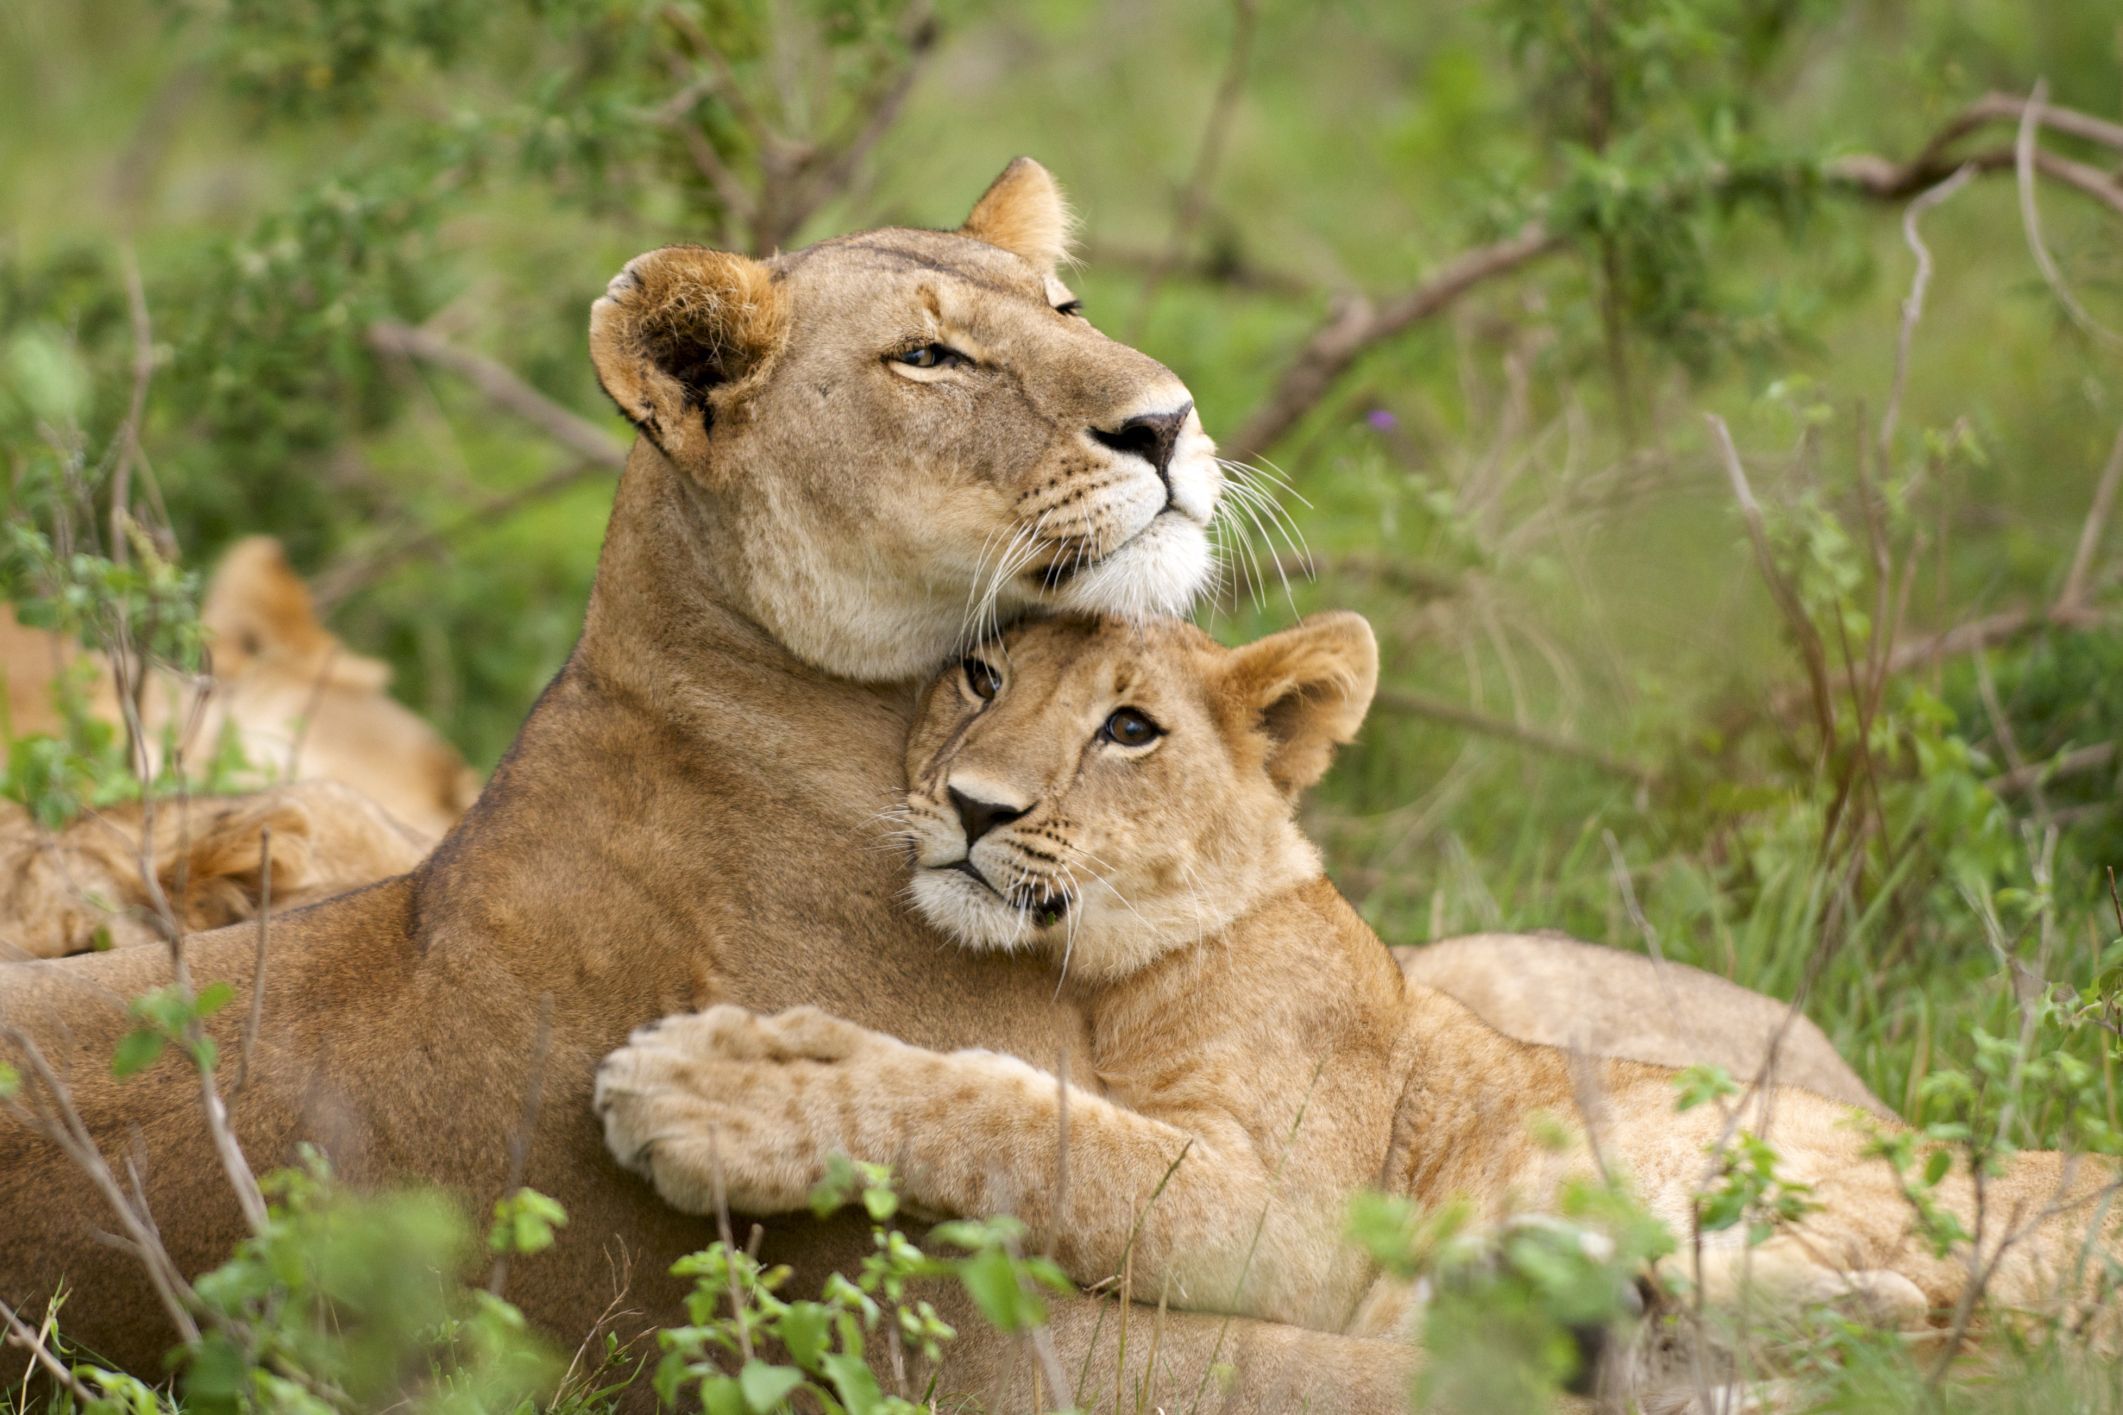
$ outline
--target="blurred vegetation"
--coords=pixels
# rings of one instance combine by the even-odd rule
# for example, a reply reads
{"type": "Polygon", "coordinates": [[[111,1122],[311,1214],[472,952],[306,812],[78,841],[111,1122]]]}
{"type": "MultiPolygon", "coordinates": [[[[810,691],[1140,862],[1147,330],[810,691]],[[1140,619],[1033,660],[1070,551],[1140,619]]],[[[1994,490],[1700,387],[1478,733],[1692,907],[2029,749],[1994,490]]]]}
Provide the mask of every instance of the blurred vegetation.
{"type": "MultiPolygon", "coordinates": [[[[130,446],[128,410],[149,369],[133,475],[166,512],[172,558],[203,568],[237,535],[272,532],[319,585],[339,633],[396,665],[398,692],[489,765],[573,642],[613,484],[597,456],[520,418],[439,361],[389,352],[398,325],[496,361],[549,401],[618,433],[583,356],[586,306],[628,256],[672,240],[767,249],[882,221],[950,226],[1011,154],[1036,153],[1070,188],[1088,237],[1077,285],[1092,318],[1180,371],[1216,434],[1252,433],[1289,367],[1331,321],[1382,312],[1455,256],[1539,227],[1541,251],[1363,347],[1261,447],[1305,546],[1255,527],[1207,624],[1234,639],[1330,604],[1367,612],[1387,650],[1382,702],[1311,815],[1337,879],[1392,942],[1491,928],[1551,928],[1696,964],[1806,1005],[1873,1087],[1916,1120],[1956,1127],[1995,1113],[1997,1039],[2028,1035],[2012,968],[2045,983],[2042,1044],[2066,1073],[2011,1113],[2009,1143],[2099,1142],[2119,1124],[2109,983],[2120,952],[2105,871],[2123,855],[2118,535],[2087,515],[2123,415],[2123,206],[2042,176],[2038,259],[2012,172],[2012,121],[1926,146],[1988,92],[2113,118],[2123,67],[2123,20],[2106,0],[1494,0],[1487,4],[1073,3],[643,0],[84,0],[0,9],[0,452],[13,537],[32,503],[91,492],[130,446]],[[1915,259],[1902,222],[1912,199],[1979,153],[1985,170],[1920,213],[1933,273],[1898,367],[1915,259]],[[1725,420],[1760,519],[1757,549],[1707,413],[1725,420]],[[1923,165],[1888,183],[1864,159],[1923,165]]],[[[10,539],[11,599],[74,575],[35,534],[10,539]]],[[[2123,155],[2049,130],[2041,151],[2107,174],[2123,155]]]]}

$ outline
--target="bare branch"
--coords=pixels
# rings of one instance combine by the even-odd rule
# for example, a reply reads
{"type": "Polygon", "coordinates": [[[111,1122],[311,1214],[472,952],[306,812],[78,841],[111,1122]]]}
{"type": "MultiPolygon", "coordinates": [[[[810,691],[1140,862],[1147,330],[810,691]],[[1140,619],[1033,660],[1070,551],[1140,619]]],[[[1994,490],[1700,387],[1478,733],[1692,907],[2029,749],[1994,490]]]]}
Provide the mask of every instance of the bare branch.
{"type": "Polygon", "coordinates": [[[2118,755],[2118,743],[2104,742],[2069,750],[2047,760],[2020,763],[1986,781],[1985,786],[1995,794],[2017,793],[2056,778],[2100,770],[2115,763],[2118,755]]]}
{"type": "Polygon", "coordinates": [[[1799,647],[1806,667],[1815,720],[1821,735],[1821,751],[1826,752],[1835,740],[1835,724],[1826,654],[1818,633],[1797,595],[1775,562],[1761,511],[1726,423],[1714,414],[1704,414],[1714,438],[1754,550],[1759,570],[1799,647]]]}
{"type": "Polygon", "coordinates": [[[1227,455],[1242,462],[1263,453],[1319,402],[1334,382],[1367,350],[1449,307],[1462,295],[1483,282],[1519,268],[1562,247],[1563,241],[1543,224],[1534,221],[1506,239],[1472,249],[1444,263],[1415,288],[1385,304],[1378,306],[1361,296],[1342,298],[1281,376],[1267,403],[1242,425],[1227,455]]]}
{"type": "Polygon", "coordinates": [[[464,379],[492,404],[517,417],[585,460],[614,469],[623,468],[628,453],[625,444],[602,428],[545,396],[504,366],[484,356],[460,348],[429,331],[386,320],[368,327],[368,344],[383,355],[422,362],[446,370],[464,379]]]}
{"type": "MultiPolygon", "coordinates": [[[[1510,238],[1470,249],[1441,266],[1419,285],[1391,302],[1376,306],[1359,295],[1340,299],[1277,382],[1267,399],[1230,441],[1230,454],[1242,461],[1265,451],[1323,399],[1331,385],[1368,349],[1443,311],[1474,286],[1517,270],[1564,247],[1564,237],[1535,220],[1510,238]]],[[[1863,152],[1838,158],[1824,165],[1821,176],[1830,187],[1873,200],[1905,200],[1947,179],[1964,166],[1983,174],[2015,168],[2015,149],[2001,148],[1950,160],[1943,151],[1976,127],[2005,115],[2008,101],[2012,116],[2021,116],[2025,105],[1993,96],[1972,122],[1964,112],[1906,162],[1863,152]]],[[[2080,191],[2123,216],[2123,181],[2095,167],[2038,149],[2030,156],[2033,171],[2080,191]]],[[[2101,119],[2044,108],[2039,115],[2043,125],[2089,140],[2123,146],[2123,135],[2101,119]]],[[[1724,180],[1724,173],[1710,173],[1713,185],[1724,180]]]]}
{"type": "Polygon", "coordinates": [[[132,381],[127,410],[116,435],[116,463],[112,474],[110,504],[110,556],[120,566],[128,564],[131,478],[140,454],[140,435],[154,363],[151,322],[136,254],[128,246],[124,259],[124,276],[133,346],[132,381]]]}
{"type": "MultiPolygon", "coordinates": [[[[1309,299],[1320,293],[1317,285],[1300,275],[1255,263],[1232,249],[1215,249],[1197,254],[1185,254],[1165,267],[1170,278],[1213,284],[1240,291],[1296,299],[1309,299]]],[[[1146,274],[1167,259],[1164,252],[1146,247],[1087,241],[1079,247],[1084,264],[1109,269],[1127,270],[1146,274]]]]}
{"type": "Polygon", "coordinates": [[[2094,557],[2111,516],[2119,482],[2123,482],[2123,428],[2119,428],[2084,521],[2074,557],[2055,605],[2059,610],[2077,610],[2084,606],[2094,557]]]}
{"type": "Polygon", "coordinates": [[[88,1408],[93,1408],[98,1398],[49,1348],[41,1333],[22,1322],[12,1306],[0,1301],[0,1320],[4,1320],[9,1343],[26,1349],[36,1366],[43,1368],[53,1381],[88,1408]]]}
{"type": "Polygon", "coordinates": [[[1172,228],[1164,252],[1145,274],[1133,318],[1129,342],[1137,342],[1167,274],[1181,259],[1192,240],[1206,205],[1208,192],[1221,161],[1229,129],[1244,82],[1258,28],[1259,0],[1233,0],[1234,30],[1226,67],[1219,81],[1190,171],[1179,193],[1172,228]]]}
{"type": "Polygon", "coordinates": [[[1641,785],[1649,785],[1654,779],[1647,769],[1618,759],[1592,746],[1538,728],[1526,727],[1438,698],[1396,690],[1381,690],[1372,701],[1375,709],[1419,717],[1515,743],[1543,753],[1587,764],[1605,773],[1641,785]]]}
{"type": "Polygon", "coordinates": [[[2041,235],[2035,176],[2035,140],[2046,91],[2046,82],[2038,81],[2023,111],[2014,148],[2016,178],[2022,222],[2032,258],[2061,305],[2084,331],[2113,346],[2123,347],[2123,336],[2107,328],[2091,315],[2072,292],[2041,235]]]}
{"type": "Polygon", "coordinates": [[[237,1075],[230,1089],[231,1099],[241,1094],[248,1080],[252,1055],[255,1048],[262,1021],[272,896],[271,826],[261,826],[259,855],[260,885],[259,906],[256,924],[254,968],[250,983],[251,997],[239,1051],[237,1075]]]}
{"type": "MultiPolygon", "coordinates": [[[[1918,159],[1930,161],[1959,138],[1987,124],[1997,122],[2020,123],[2030,105],[2027,100],[2013,94],[1992,91],[1968,106],[1933,137],[1918,159]]],[[[2038,120],[2040,127],[2082,140],[2123,150],[2123,126],[2086,113],[2040,104],[2038,120]]]]}
{"type": "Polygon", "coordinates": [[[1904,393],[1914,335],[1921,316],[1934,265],[1929,251],[1919,235],[1918,224],[1924,213],[1948,200],[1978,175],[1972,166],[1963,165],[1945,180],[1914,199],[1905,212],[1902,227],[1905,241],[1917,262],[1908,294],[1903,303],[1891,387],[1878,432],[1878,447],[1883,464],[1890,455],[1904,393]]]}
{"type": "Polygon", "coordinates": [[[776,230],[755,229],[754,245],[772,250],[794,235],[820,207],[849,188],[857,170],[896,122],[939,37],[939,27],[929,6],[920,4],[911,11],[902,30],[908,54],[880,90],[864,96],[856,105],[859,120],[825,143],[798,168],[791,195],[776,211],[776,230]]]}
{"type": "Polygon", "coordinates": [[[354,592],[375,582],[384,572],[411,558],[450,545],[464,534],[490,527],[524,507],[561,493],[593,477],[609,475],[610,467],[603,462],[577,461],[519,489],[487,499],[440,526],[427,530],[409,519],[375,545],[330,566],[316,577],[313,595],[320,611],[327,611],[354,592]]]}

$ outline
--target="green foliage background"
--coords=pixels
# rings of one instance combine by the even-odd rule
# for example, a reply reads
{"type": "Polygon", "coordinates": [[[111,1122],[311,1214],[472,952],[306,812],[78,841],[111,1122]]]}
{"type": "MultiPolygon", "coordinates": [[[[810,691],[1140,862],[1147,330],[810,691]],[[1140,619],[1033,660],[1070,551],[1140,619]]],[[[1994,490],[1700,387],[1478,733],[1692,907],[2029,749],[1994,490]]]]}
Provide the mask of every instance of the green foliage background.
{"type": "MultiPolygon", "coordinates": [[[[852,176],[779,238],[791,243],[881,221],[950,226],[1009,156],[1033,152],[1069,187],[1088,238],[1078,285],[1093,318],[1181,372],[1213,433],[1234,433],[1339,297],[1391,298],[1457,252],[1544,219],[1564,248],[1370,351],[1269,454],[1320,573],[1204,612],[1232,639],[1330,604],[1364,610],[1386,644],[1388,698],[1311,810],[1336,877],[1394,943],[1486,928],[1554,928],[1695,963],[1807,1005],[1871,1085],[1913,1117],[1950,1121],[1981,1106],[1979,1039],[2016,1030],[2006,954],[2075,994],[2047,1042],[2093,1075],[2020,1110],[2023,1141],[2117,1124],[2105,981],[2118,956],[2103,871],[2123,855],[2114,763],[2029,791],[1994,787],[2001,771],[2123,735],[2123,634],[2097,623],[2028,634],[1894,676],[1874,712],[1842,696],[1830,731],[1808,720],[1797,639],[1764,587],[1702,413],[1730,420],[1787,576],[1834,662],[2057,596],[2123,413],[2123,351],[2068,315],[2031,256],[2010,171],[1983,176],[1923,218],[1936,265],[1894,438],[1874,451],[1913,265],[1897,201],[1854,198],[1825,175],[1847,153],[1910,158],[1963,106],[1995,88],[2114,118],[2123,88],[2123,19],[2107,0],[1492,0],[1488,3],[948,3],[906,106],[852,176]],[[1176,270],[1151,283],[1213,111],[1222,147],[1176,270]],[[1629,773],[1438,720],[1416,697],[1568,739],[1629,773]],[[1240,36],[1250,55],[1226,110],[1215,99],[1240,36]],[[1882,600],[1868,524],[1894,556],[1882,600]]],[[[612,490],[600,474],[489,516],[481,508],[565,470],[571,456],[433,367],[379,358],[366,336],[377,320],[423,324],[617,432],[582,349],[586,306],[628,256],[671,240],[742,240],[748,224],[688,154],[689,127],[746,183],[778,155],[709,75],[705,36],[745,92],[799,94],[777,123],[829,136],[879,110],[899,56],[927,41],[888,0],[300,0],[30,0],[0,13],[0,455],[6,494],[25,501],[77,451],[93,462],[123,419],[136,351],[125,278],[138,265],[156,362],[142,444],[187,561],[203,567],[235,536],[267,530],[338,597],[333,627],[396,665],[398,692],[489,766],[573,641],[612,490]],[[436,542],[368,577],[347,567],[436,530],[436,542]]],[[[2046,182],[2039,193],[2046,244],[2094,322],[2123,329],[2123,218],[2046,182]]],[[[2093,560],[2090,607],[2115,609],[2119,538],[2093,560]]],[[[2060,152],[2114,171],[2119,154],[2045,137],[2060,152]]]]}
{"type": "MultiPolygon", "coordinates": [[[[1518,745],[1382,709],[1314,813],[1342,879],[1395,941],[1492,926],[1550,926],[1639,947],[1614,872],[1619,857],[1666,952],[1777,992],[1798,986],[1820,913],[1778,903],[1806,872],[1836,780],[1804,733],[1757,710],[1801,679],[1697,413],[1728,416],[1813,606],[1869,604],[1851,450],[1886,400],[1910,262],[1892,204],[1826,190],[1819,164],[1851,151],[1908,157],[1966,101],[2046,80],[2053,103],[2114,111],[2123,27],[2105,4],[1503,1],[1485,5],[1175,5],[947,5],[930,62],[848,191],[825,202],[791,240],[887,220],[949,225],[1012,153],[1035,152],[1066,181],[1089,237],[1079,282],[1093,316],[1183,372],[1214,431],[1235,431],[1339,294],[1390,296],[1465,247],[1543,215],[1570,247],[1368,354],[1270,454],[1295,488],[1284,501],[1321,563],[1320,577],[1209,613],[1233,637],[1329,603],[1369,612],[1388,644],[1389,684],[1567,735],[1651,773],[1650,790],[1518,745]],[[1241,24],[1258,24],[1182,270],[1145,291],[1241,24]]],[[[0,182],[9,215],[0,261],[10,482],[33,485],[59,423],[98,450],[124,412],[133,348],[122,272],[138,261],[158,358],[143,443],[186,557],[203,566],[235,535],[269,530],[316,576],[426,529],[448,534],[337,602],[334,627],[397,665],[399,693],[488,765],[572,642],[612,487],[602,474],[490,518],[476,508],[565,468],[569,457],[441,371],[377,357],[364,338],[374,320],[425,323],[613,429],[582,352],[585,306],[629,255],[663,242],[742,235],[658,112],[683,111],[746,177],[761,157],[741,112],[684,90],[710,34],[745,82],[774,64],[773,25],[803,38],[812,106],[785,121],[821,134],[858,119],[905,40],[895,5],[367,0],[310,5],[96,0],[11,7],[0,20],[0,182]]],[[[2009,174],[1979,181],[1925,219],[1938,270],[1915,344],[1898,445],[1872,475],[1913,485],[1902,515],[1926,537],[1902,638],[2054,595],[2123,405],[2117,351],[2070,322],[2029,258],[2009,174]]],[[[1979,787],[2004,762],[1963,659],[1895,686],[1878,745],[1907,758],[1905,811],[1882,834],[1925,828],[1908,880],[1816,985],[1813,1009],[1876,1085],[1905,1102],[1945,1019],[1984,1014],[1993,959],[1964,888],[2028,883],[2011,810],[1979,787]]],[[[2008,644],[1994,670],[2030,757],[2114,737],[2116,638],[2094,631],[2008,644]]],[[[2092,982],[2100,872],[2121,842],[2111,772],[2060,786],[2071,979],[2092,982]]],[[[2048,244],[2096,318],[2123,310],[2115,215],[2054,186],[2042,193],[2048,244]]]]}

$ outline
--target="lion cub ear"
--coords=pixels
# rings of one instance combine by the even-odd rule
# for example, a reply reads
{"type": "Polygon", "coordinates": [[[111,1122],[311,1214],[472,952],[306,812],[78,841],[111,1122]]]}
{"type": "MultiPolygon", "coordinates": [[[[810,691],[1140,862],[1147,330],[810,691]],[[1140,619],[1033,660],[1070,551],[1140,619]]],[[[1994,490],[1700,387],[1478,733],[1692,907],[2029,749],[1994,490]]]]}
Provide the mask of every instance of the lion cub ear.
{"type": "Polygon", "coordinates": [[[1018,255],[1043,275],[1050,275],[1069,258],[1072,216],[1060,188],[1046,168],[1033,159],[1021,156],[1012,161],[978,201],[959,233],[1018,255]]]}
{"type": "Polygon", "coordinates": [[[1348,611],[1318,615],[1299,625],[1233,651],[1225,675],[1225,692],[1266,736],[1265,770],[1279,790],[1292,799],[1323,776],[1337,746],[1352,741],[1374,696],[1378,675],[1378,651],[1373,631],[1364,617],[1348,611]]]}
{"type": "Polygon", "coordinates": [[[707,435],[715,413],[734,407],[758,383],[787,334],[787,306],[764,264],[739,255],[685,245],[655,250],[631,260],[591,308],[590,350],[600,384],[620,409],[676,463],[695,472],[705,469],[707,435]]]}

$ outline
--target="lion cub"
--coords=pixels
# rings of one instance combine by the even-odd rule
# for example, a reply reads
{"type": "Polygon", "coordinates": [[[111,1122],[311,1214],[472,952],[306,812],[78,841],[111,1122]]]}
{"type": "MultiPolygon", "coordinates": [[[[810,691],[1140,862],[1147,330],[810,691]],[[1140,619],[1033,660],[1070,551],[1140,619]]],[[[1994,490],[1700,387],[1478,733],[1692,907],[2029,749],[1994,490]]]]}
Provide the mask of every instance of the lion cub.
{"type": "MultiPolygon", "coordinates": [[[[1323,876],[1319,855],[1294,824],[1296,802],[1360,725],[1377,680],[1377,646],[1362,618],[1335,613],[1231,651],[1186,624],[1056,620],[1020,628],[931,687],[909,741],[906,817],[914,905],[965,948],[1041,954],[1088,1026],[1097,1074],[1058,1078],[1007,1055],[928,1052],[808,1008],[765,1018],[724,1006],[645,1029],[600,1072],[597,1098],[611,1148],[682,1209],[709,1209],[719,1167],[730,1205],[755,1212],[801,1208],[834,1152],[889,1164],[918,1207],[956,1214],[1015,1213],[1080,1282],[1102,1282],[1131,1261],[1135,1293],[1169,1291],[1173,1302],[1366,1335],[1398,1328],[1410,1305],[1341,1235],[1349,1196],[1369,1187],[1437,1203],[1464,1196],[1493,1218],[1550,1204],[1562,1182],[1605,1165],[1682,1235],[1726,1123],[1712,1106],[1677,1114],[1673,1072],[1643,1064],[1589,1061],[1501,1036],[1448,996],[1407,983],[1385,947],[1323,876]],[[1590,1133],[1562,1153],[1535,1142],[1527,1121],[1542,1111],[1590,1133]]],[[[1817,1208],[1758,1248],[1738,1247],[1739,1230],[1705,1234],[1704,1290],[1722,1299],[1741,1276],[1785,1302],[1836,1302],[1900,1327],[1947,1320],[1969,1275],[1961,1257],[1938,1258],[1913,1233],[1909,1205],[1844,1105],[1783,1087],[1743,1108],[1740,1124],[1770,1134],[1785,1178],[1811,1184],[1817,1208]]],[[[2004,1257],[1989,1290],[2015,1306],[2051,1303],[2079,1260],[2107,1169],[2030,1154],[1988,1185],[1992,1214],[2048,1215],[2004,1257]]],[[[1948,1184],[1948,1202],[1972,1214],[1969,1186],[1948,1184]]],[[[2114,1250],[2115,1221],[2096,1236],[2114,1250]]]]}

